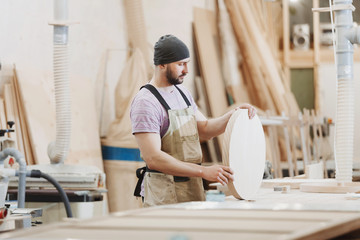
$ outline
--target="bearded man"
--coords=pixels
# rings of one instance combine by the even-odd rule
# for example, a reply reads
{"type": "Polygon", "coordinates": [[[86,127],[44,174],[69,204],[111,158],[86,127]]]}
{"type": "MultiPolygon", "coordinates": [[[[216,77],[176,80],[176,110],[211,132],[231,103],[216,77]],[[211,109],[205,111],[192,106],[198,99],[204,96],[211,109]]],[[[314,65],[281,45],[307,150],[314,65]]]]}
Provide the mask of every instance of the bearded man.
{"type": "Polygon", "coordinates": [[[182,84],[188,72],[188,64],[190,60],[189,50],[183,42],[173,35],[164,35],[156,43],[154,49],[154,60],[155,70],[154,75],[150,82],[141,88],[133,100],[130,115],[132,123],[132,131],[135,137],[146,166],[143,177],[141,193],[145,207],[158,205],[192,201],[205,201],[205,196],[202,179],[226,185],[229,180],[233,180],[233,172],[229,167],[216,164],[209,166],[201,166],[202,154],[200,140],[208,140],[224,132],[231,115],[239,108],[248,109],[249,118],[253,118],[256,112],[255,108],[248,104],[244,104],[239,107],[228,112],[220,117],[208,120],[198,109],[191,94],[182,84]]]}

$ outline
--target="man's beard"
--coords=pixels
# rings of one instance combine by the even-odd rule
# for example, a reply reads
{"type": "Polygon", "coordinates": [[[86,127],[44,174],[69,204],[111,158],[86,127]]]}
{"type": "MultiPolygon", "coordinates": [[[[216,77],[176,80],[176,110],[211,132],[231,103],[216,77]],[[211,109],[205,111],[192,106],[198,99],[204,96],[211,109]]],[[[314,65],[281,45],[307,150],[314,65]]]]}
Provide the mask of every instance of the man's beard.
{"type": "Polygon", "coordinates": [[[168,82],[169,83],[173,85],[177,85],[183,83],[183,79],[179,78],[181,77],[185,77],[186,75],[187,74],[183,74],[178,77],[174,77],[173,74],[173,73],[170,68],[167,68],[166,75],[168,82]]]}

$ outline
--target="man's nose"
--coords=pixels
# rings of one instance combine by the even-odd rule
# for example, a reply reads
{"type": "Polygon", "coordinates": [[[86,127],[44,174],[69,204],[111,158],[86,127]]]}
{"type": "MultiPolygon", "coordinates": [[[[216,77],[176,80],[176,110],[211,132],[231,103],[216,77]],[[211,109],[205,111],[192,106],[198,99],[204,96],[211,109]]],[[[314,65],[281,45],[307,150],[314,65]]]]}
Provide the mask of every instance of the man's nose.
{"type": "Polygon", "coordinates": [[[188,68],[186,64],[183,69],[182,74],[187,74],[188,72],[188,68]]]}

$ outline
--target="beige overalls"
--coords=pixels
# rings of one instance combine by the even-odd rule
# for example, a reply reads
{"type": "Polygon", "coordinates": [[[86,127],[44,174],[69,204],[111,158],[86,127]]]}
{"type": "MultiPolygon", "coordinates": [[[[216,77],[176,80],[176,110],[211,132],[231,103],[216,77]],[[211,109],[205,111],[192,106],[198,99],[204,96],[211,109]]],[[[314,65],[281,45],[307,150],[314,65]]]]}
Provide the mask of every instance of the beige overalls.
{"type": "MultiPolygon", "coordinates": [[[[188,106],[186,109],[175,110],[171,110],[157,90],[152,85],[148,84],[143,87],[148,89],[153,93],[168,112],[169,120],[169,128],[161,140],[162,145],[161,150],[181,161],[197,164],[200,164],[202,160],[202,154],[197,127],[197,123],[193,109],[190,103],[182,91],[177,87],[188,106]]],[[[198,177],[174,177],[174,176],[147,169],[144,179],[144,207],[158,205],[192,201],[204,201],[205,197],[202,178],[198,177]]]]}

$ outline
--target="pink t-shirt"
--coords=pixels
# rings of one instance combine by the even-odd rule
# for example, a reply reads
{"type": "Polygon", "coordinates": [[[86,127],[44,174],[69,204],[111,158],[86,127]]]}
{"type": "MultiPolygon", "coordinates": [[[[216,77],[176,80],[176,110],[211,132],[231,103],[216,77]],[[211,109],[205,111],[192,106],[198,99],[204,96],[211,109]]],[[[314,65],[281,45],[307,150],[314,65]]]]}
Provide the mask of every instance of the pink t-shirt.
{"type": "MultiPolygon", "coordinates": [[[[147,132],[159,133],[162,138],[167,130],[169,126],[169,122],[168,115],[166,110],[161,104],[155,96],[147,89],[143,87],[137,94],[134,98],[131,105],[130,116],[132,124],[132,133],[147,132]]],[[[188,107],[185,101],[178,90],[174,86],[174,90],[170,92],[161,89],[157,89],[160,94],[164,99],[171,109],[183,109],[188,107]]],[[[190,93],[186,88],[181,85],[177,85],[184,93],[188,99],[195,112],[197,111],[197,107],[190,93]]]]}

